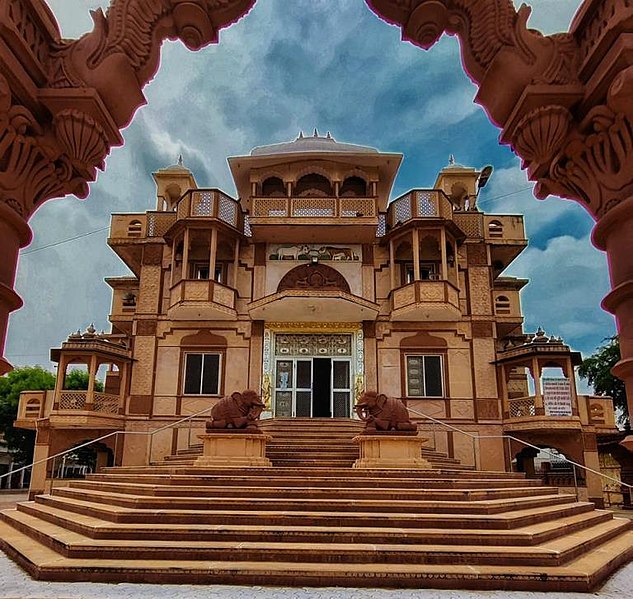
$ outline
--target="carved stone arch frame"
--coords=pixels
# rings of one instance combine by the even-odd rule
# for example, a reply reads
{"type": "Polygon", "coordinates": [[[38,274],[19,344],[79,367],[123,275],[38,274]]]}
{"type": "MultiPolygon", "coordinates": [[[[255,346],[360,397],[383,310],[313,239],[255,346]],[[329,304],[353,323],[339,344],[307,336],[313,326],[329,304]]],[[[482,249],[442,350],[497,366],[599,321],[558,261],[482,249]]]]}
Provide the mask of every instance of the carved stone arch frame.
{"type": "Polygon", "coordinates": [[[319,175],[325,177],[329,181],[330,185],[334,186],[335,179],[333,178],[332,173],[323,167],[315,165],[311,166],[310,165],[306,165],[294,173],[292,179],[292,183],[294,187],[299,180],[303,177],[307,175],[314,174],[319,175]]]}
{"type": "Polygon", "coordinates": [[[270,178],[275,177],[280,179],[286,184],[292,181],[287,172],[285,174],[281,171],[277,169],[270,168],[263,171],[256,176],[251,182],[255,182],[259,185],[263,184],[264,181],[270,178]]]}
{"type": "Polygon", "coordinates": [[[363,179],[367,185],[376,180],[372,175],[368,173],[364,170],[360,168],[356,167],[357,168],[350,169],[340,174],[340,180],[342,184],[347,178],[353,177],[357,177],[363,179]]]}

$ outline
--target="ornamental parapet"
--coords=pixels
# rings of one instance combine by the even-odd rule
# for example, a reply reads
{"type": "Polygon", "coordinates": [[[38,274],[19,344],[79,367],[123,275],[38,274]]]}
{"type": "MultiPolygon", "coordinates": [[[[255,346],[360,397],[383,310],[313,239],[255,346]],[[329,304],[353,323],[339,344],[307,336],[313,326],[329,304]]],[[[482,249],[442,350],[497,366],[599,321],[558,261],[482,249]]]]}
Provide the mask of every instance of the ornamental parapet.
{"type": "Polygon", "coordinates": [[[175,221],[180,221],[186,219],[211,219],[219,221],[242,233],[244,232],[244,217],[239,203],[219,189],[211,188],[209,189],[201,189],[189,190],[181,197],[176,206],[175,221]]]}
{"type": "Polygon", "coordinates": [[[442,190],[432,189],[414,189],[396,199],[390,203],[387,212],[387,229],[390,230],[399,226],[411,220],[422,218],[426,219],[433,218],[439,218],[448,220],[452,220],[454,208],[450,200],[442,190]]]}
{"type": "Polygon", "coordinates": [[[255,197],[251,200],[251,207],[248,220],[254,241],[304,242],[312,237],[308,232],[320,227],[327,227],[327,234],[332,242],[364,242],[369,243],[375,240],[379,222],[377,198],[371,197],[255,197]]]}
{"type": "Polygon", "coordinates": [[[461,312],[459,304],[459,291],[450,281],[442,280],[419,280],[396,289],[391,292],[391,320],[420,321],[458,321],[461,317],[461,312]]]}
{"type": "Polygon", "coordinates": [[[232,320],[238,318],[235,308],[236,300],[236,291],[214,280],[202,279],[182,279],[171,287],[168,314],[169,318],[200,320],[232,320]]]}

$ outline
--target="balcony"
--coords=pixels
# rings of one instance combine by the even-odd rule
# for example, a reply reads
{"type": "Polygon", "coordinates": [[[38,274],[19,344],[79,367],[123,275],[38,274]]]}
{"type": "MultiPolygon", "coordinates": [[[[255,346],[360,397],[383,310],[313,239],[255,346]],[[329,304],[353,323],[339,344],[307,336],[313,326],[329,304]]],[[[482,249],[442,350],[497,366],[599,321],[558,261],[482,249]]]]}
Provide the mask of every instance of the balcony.
{"type": "Polygon", "coordinates": [[[461,312],[459,306],[459,291],[451,282],[442,280],[424,280],[415,281],[391,292],[391,321],[458,321],[461,317],[461,312]]]}
{"type": "Polygon", "coordinates": [[[559,431],[580,431],[582,426],[580,417],[573,414],[576,411],[572,408],[572,415],[564,416],[553,415],[544,413],[543,408],[538,408],[536,404],[538,399],[534,396],[525,396],[523,397],[508,399],[508,409],[509,415],[504,421],[504,432],[508,433],[517,432],[539,432],[548,433],[559,431]]]}
{"type": "Polygon", "coordinates": [[[184,194],[177,204],[175,220],[192,219],[215,219],[242,233],[244,232],[244,220],[242,211],[238,202],[217,189],[198,189],[191,190],[184,194]]]}
{"type": "Polygon", "coordinates": [[[120,395],[116,395],[100,392],[94,392],[91,399],[89,391],[62,390],[55,399],[55,403],[50,414],[51,424],[61,427],[108,427],[115,428],[121,426],[123,407],[123,399],[120,395]]]}
{"type": "Polygon", "coordinates": [[[18,428],[35,430],[37,419],[48,418],[59,427],[117,427],[121,426],[123,400],[122,396],[98,392],[94,392],[90,399],[88,391],[62,390],[57,397],[53,391],[24,391],[20,395],[17,417],[13,425],[18,428]]]}
{"type": "Polygon", "coordinates": [[[428,219],[437,218],[451,220],[453,213],[453,207],[450,201],[441,190],[418,189],[420,190],[413,190],[390,203],[388,207],[386,224],[388,231],[411,220],[421,218],[428,219]]]}
{"type": "Polygon", "coordinates": [[[34,430],[36,429],[36,421],[47,416],[52,404],[53,391],[24,391],[20,393],[17,415],[14,425],[15,428],[34,430]]]}
{"type": "Polygon", "coordinates": [[[251,212],[249,222],[254,241],[309,242],[325,241],[347,243],[368,243],[375,240],[378,223],[378,212],[375,197],[257,197],[251,199],[251,212]],[[343,227],[331,227],[334,225],[346,225],[343,227]],[[321,229],[327,226],[327,232],[321,229]]]}
{"type": "Polygon", "coordinates": [[[117,214],[112,215],[109,235],[107,243],[132,271],[138,276],[140,270],[143,248],[146,243],[161,241],[164,235],[176,221],[176,214],[172,212],[164,212],[153,211],[145,213],[117,214]]]}
{"type": "Polygon", "coordinates": [[[508,265],[526,248],[528,244],[525,234],[523,215],[483,215],[483,229],[484,237],[491,249],[491,259],[493,264],[498,263],[497,268],[504,268],[508,265]]]}
{"type": "Polygon", "coordinates": [[[170,303],[168,311],[169,318],[191,320],[233,320],[237,318],[235,306],[236,298],[236,293],[234,289],[225,286],[213,280],[185,279],[178,282],[171,287],[170,303]]]}

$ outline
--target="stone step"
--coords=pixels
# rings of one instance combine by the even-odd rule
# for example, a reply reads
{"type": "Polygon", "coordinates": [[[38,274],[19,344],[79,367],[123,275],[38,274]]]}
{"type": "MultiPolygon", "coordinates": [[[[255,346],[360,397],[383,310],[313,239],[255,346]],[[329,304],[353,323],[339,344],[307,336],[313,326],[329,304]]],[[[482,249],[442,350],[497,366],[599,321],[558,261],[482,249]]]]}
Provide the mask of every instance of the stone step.
{"type": "Polygon", "coordinates": [[[590,554],[583,555],[563,566],[549,566],[527,567],[519,565],[423,564],[360,563],[351,568],[348,563],[219,561],[169,559],[162,562],[151,559],[122,560],[118,558],[106,559],[67,558],[62,560],[57,552],[4,522],[0,522],[0,535],[2,548],[36,578],[44,580],[105,580],[110,581],[175,583],[273,585],[296,584],[298,580],[302,586],[333,586],[419,588],[431,587],[488,589],[493,588],[570,591],[589,591],[633,555],[633,533],[628,532],[606,542],[590,554]]]}
{"type": "Polygon", "coordinates": [[[593,504],[586,502],[575,502],[564,496],[559,496],[564,502],[549,498],[524,509],[493,513],[415,513],[389,513],[387,517],[383,512],[352,512],[284,510],[264,510],[243,511],[232,509],[199,510],[189,509],[146,509],[85,500],[59,495],[37,495],[35,502],[115,522],[144,523],[156,522],[180,524],[245,524],[341,526],[372,526],[381,520],[387,520],[390,526],[409,528],[429,527],[440,528],[502,528],[507,529],[530,524],[542,520],[558,518],[592,510],[593,504]]]}
{"type": "Polygon", "coordinates": [[[515,546],[494,547],[466,546],[451,544],[371,544],[359,542],[349,543],[300,543],[284,541],[267,542],[217,541],[170,541],[168,545],[158,540],[120,540],[94,539],[20,512],[14,511],[5,515],[5,521],[22,532],[37,531],[33,536],[36,540],[66,557],[79,559],[162,560],[210,560],[365,564],[369,563],[412,564],[501,564],[535,566],[560,566],[578,556],[581,551],[602,544],[631,527],[628,520],[615,519],[597,524],[590,528],[533,547],[515,546]]]}
{"type": "Polygon", "coordinates": [[[219,486],[151,484],[145,484],[136,482],[113,482],[89,480],[68,481],[68,486],[72,488],[100,490],[105,492],[124,493],[149,496],[182,497],[197,496],[232,497],[242,497],[257,498],[262,497],[307,498],[314,499],[337,498],[401,500],[443,500],[447,501],[462,500],[479,500],[546,495],[558,493],[557,489],[550,487],[513,487],[494,489],[485,488],[481,489],[403,489],[390,487],[380,488],[356,488],[334,487],[319,488],[311,486],[289,487],[235,486],[219,486]]]}
{"type": "Polygon", "coordinates": [[[224,472],[215,474],[202,474],[196,475],[193,469],[194,474],[177,474],[173,468],[166,473],[156,472],[151,474],[131,473],[120,473],[113,471],[87,474],[86,480],[92,481],[133,482],[141,482],[148,484],[207,486],[215,485],[273,487],[288,488],[309,486],[313,488],[361,488],[370,487],[378,489],[382,488],[419,489],[458,489],[466,487],[476,489],[519,487],[523,488],[542,487],[541,480],[513,478],[504,479],[486,478],[475,479],[471,478],[440,477],[426,478],[425,474],[418,473],[419,478],[320,476],[292,476],[288,474],[282,476],[272,474],[271,469],[266,469],[271,473],[269,477],[248,474],[242,475],[224,472]]]}
{"type": "Polygon", "coordinates": [[[212,524],[118,523],[68,511],[40,503],[28,502],[18,505],[18,511],[82,534],[90,538],[121,539],[186,540],[280,541],[310,543],[314,542],[363,543],[397,543],[402,544],[419,543],[505,546],[509,545],[530,546],[582,530],[613,519],[612,513],[604,510],[591,510],[553,520],[544,521],[513,529],[486,529],[452,528],[449,535],[445,528],[394,528],[385,526],[388,522],[382,521],[375,526],[359,527],[299,526],[286,526],[230,524],[212,524]]]}
{"type": "MultiPolygon", "coordinates": [[[[445,514],[449,513],[462,514],[494,514],[534,507],[556,505],[569,502],[576,497],[572,495],[557,494],[553,488],[548,494],[540,495],[478,500],[412,500],[337,498],[309,498],[259,497],[257,501],[257,511],[261,513],[269,511],[346,512],[358,512],[414,514],[425,513],[445,514]]],[[[186,497],[134,495],[127,493],[116,493],[109,490],[99,490],[71,487],[54,488],[54,497],[63,497],[85,501],[106,503],[118,506],[151,510],[204,510],[245,511],[252,507],[253,499],[245,495],[229,497],[219,496],[190,496],[186,497]]]]}

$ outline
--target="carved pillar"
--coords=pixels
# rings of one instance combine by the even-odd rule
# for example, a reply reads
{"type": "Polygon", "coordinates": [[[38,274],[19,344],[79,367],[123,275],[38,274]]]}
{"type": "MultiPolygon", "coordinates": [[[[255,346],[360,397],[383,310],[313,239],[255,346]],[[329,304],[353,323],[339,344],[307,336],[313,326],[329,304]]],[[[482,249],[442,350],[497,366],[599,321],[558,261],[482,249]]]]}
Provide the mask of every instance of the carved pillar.
{"type": "Polygon", "coordinates": [[[393,291],[396,287],[395,259],[394,243],[392,238],[389,241],[389,255],[390,277],[390,291],[393,291]]]}
{"type": "Polygon", "coordinates": [[[625,382],[629,414],[633,416],[633,196],[620,204],[599,221],[594,231],[594,242],[600,248],[606,250],[609,261],[610,277],[612,290],[603,300],[603,307],[615,315],[620,341],[621,361],[613,368],[613,373],[625,382]]]}
{"type": "Polygon", "coordinates": [[[623,0],[587,0],[580,6],[568,33],[545,36],[527,27],[530,8],[525,5],[516,10],[511,0],[484,1],[480,0],[365,0],[371,9],[385,20],[402,28],[403,38],[424,49],[430,49],[445,32],[459,37],[464,68],[478,88],[477,102],[484,107],[492,122],[502,129],[501,140],[512,147],[521,158],[531,180],[537,182],[536,197],[544,198],[551,194],[574,200],[581,204],[597,222],[594,234],[595,245],[607,252],[612,288],[602,306],[616,315],[622,358],[613,371],[626,383],[629,413],[633,417],[633,54],[630,49],[633,30],[633,3],[623,0]]]}
{"type": "Polygon", "coordinates": [[[420,272],[420,252],[419,235],[419,231],[416,226],[412,231],[412,245],[413,257],[414,279],[415,281],[419,281],[421,279],[420,272]]]}
{"type": "Polygon", "coordinates": [[[233,268],[231,288],[232,287],[237,290],[238,282],[239,256],[240,246],[240,239],[236,238],[234,242],[234,251],[233,268]]]}
{"type": "Polygon", "coordinates": [[[12,370],[10,364],[3,358],[5,341],[7,330],[9,314],[22,306],[22,301],[13,289],[15,277],[19,248],[29,244],[31,237],[31,231],[25,221],[9,208],[7,204],[0,203],[0,258],[0,376],[12,370]]]}
{"type": "Polygon", "coordinates": [[[236,21],[251,8],[255,0],[112,0],[106,17],[100,8],[93,12],[94,30],[77,40],[63,40],[53,14],[44,0],[1,0],[0,5],[0,375],[11,369],[3,355],[9,313],[22,304],[13,290],[18,249],[29,243],[31,236],[27,223],[31,215],[44,201],[72,193],[83,199],[88,193],[88,183],[94,180],[111,148],[123,142],[118,130],[129,124],[137,108],[146,102],[141,89],[155,74],[159,64],[161,43],[165,39],[180,39],[192,51],[218,41],[219,30],[236,21]]]}
{"type": "MultiPolygon", "coordinates": [[[[215,275],[216,262],[217,252],[217,228],[213,225],[210,232],[210,242],[209,265],[209,280],[214,281],[216,280],[215,275]]],[[[224,280],[222,283],[226,283],[224,280]]]]}
{"type": "Polygon", "coordinates": [[[89,379],[85,405],[85,410],[93,410],[94,402],[95,384],[98,366],[97,356],[93,354],[90,358],[90,363],[88,364],[89,372],[89,379]]]}

